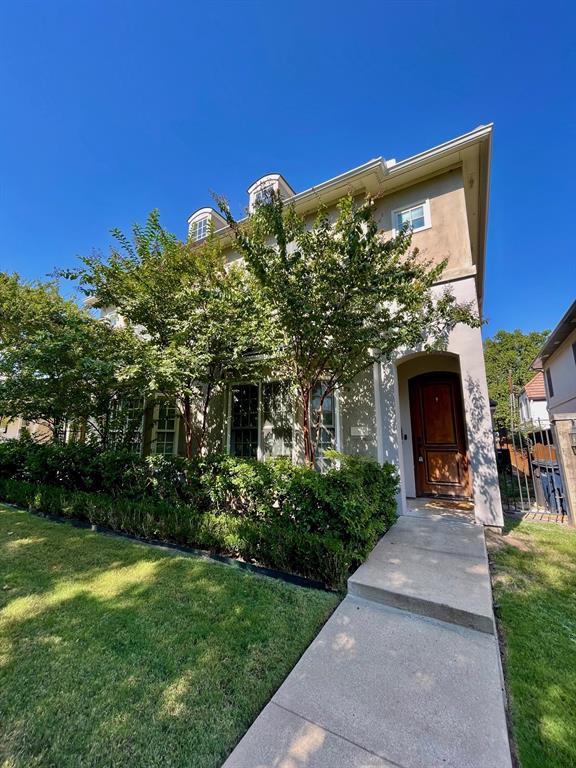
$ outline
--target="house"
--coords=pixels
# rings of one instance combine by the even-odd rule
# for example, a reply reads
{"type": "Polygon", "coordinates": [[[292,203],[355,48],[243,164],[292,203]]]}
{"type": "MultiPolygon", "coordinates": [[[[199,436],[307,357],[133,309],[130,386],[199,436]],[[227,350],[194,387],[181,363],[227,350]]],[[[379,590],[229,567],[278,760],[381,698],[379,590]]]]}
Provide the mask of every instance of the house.
{"type": "MultiPolygon", "coordinates": [[[[403,349],[391,364],[374,363],[373,368],[324,401],[320,453],[330,446],[347,453],[395,463],[401,478],[400,506],[406,508],[408,499],[424,496],[473,500],[477,522],[500,527],[503,523],[480,329],[458,325],[450,335],[443,352],[428,353],[420,349],[403,349]]],[[[427,260],[437,263],[446,259],[447,266],[435,289],[438,294],[449,287],[461,302],[469,302],[482,314],[492,128],[490,124],[401,161],[377,158],[298,193],[280,173],[270,173],[256,180],[248,189],[248,212],[273,188],[302,215],[312,215],[321,204],[331,210],[344,195],[376,197],[376,215],[384,235],[392,236],[407,221],[413,232],[413,244],[427,260]]],[[[292,411],[285,387],[280,381],[240,382],[215,397],[209,414],[212,447],[239,456],[261,458],[286,455],[299,462],[303,456],[301,421],[292,411]]],[[[180,417],[172,403],[157,403],[146,410],[141,426],[142,448],[145,453],[183,453],[184,439],[180,417]]],[[[230,262],[236,259],[231,234],[217,210],[204,206],[189,216],[189,237],[200,242],[212,230],[222,239],[230,262]]],[[[322,382],[318,382],[316,404],[321,393],[322,382]]]]}
{"type": "Polygon", "coordinates": [[[527,431],[537,430],[546,430],[550,427],[549,423],[544,378],[543,372],[539,371],[534,376],[522,389],[519,396],[519,409],[520,423],[524,426],[527,431]]]}
{"type": "Polygon", "coordinates": [[[547,410],[553,434],[569,514],[572,522],[576,522],[576,300],[572,304],[546,341],[533,365],[535,369],[541,371],[545,382],[547,410]]]}

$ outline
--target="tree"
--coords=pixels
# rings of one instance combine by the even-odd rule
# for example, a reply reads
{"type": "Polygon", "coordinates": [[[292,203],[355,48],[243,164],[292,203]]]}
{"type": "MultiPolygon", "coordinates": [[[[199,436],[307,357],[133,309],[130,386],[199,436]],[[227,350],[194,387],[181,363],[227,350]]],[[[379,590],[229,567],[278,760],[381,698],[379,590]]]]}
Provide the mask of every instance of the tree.
{"type": "Polygon", "coordinates": [[[497,332],[494,337],[484,342],[484,351],[488,386],[490,398],[496,402],[494,414],[496,420],[508,422],[510,415],[510,383],[511,381],[514,393],[518,394],[520,390],[535,374],[531,366],[549,334],[548,330],[540,332],[534,331],[526,334],[517,329],[512,332],[502,330],[497,332]]]}
{"type": "Polygon", "coordinates": [[[107,323],[94,319],[87,310],[61,296],[55,283],[27,283],[17,276],[0,273],[0,411],[5,417],[46,422],[56,441],[64,441],[68,425],[76,422],[89,423],[92,436],[105,445],[110,434],[114,403],[134,392],[138,385],[135,375],[140,343],[129,329],[114,330],[107,323]]]}
{"type": "Polygon", "coordinates": [[[114,307],[129,326],[137,329],[146,347],[141,366],[148,393],[176,402],[184,423],[187,457],[207,451],[209,407],[215,394],[230,380],[257,375],[263,357],[250,352],[265,350],[271,339],[271,327],[264,314],[258,286],[245,269],[227,264],[219,241],[211,234],[204,243],[183,242],[161,227],[158,211],[152,211],[144,227],[134,225],[131,239],[118,230],[112,231],[118,244],[107,258],[97,255],[82,258],[83,267],[66,275],[79,279],[81,290],[94,299],[98,308],[114,307]]]}
{"type": "Polygon", "coordinates": [[[275,355],[275,365],[295,386],[302,413],[305,458],[309,465],[314,465],[322,423],[323,401],[378,360],[389,359],[401,348],[433,347],[446,341],[448,333],[459,322],[477,326],[480,322],[468,305],[460,305],[448,290],[433,296],[431,289],[445,268],[446,262],[434,266],[422,260],[415,249],[410,251],[411,236],[407,228],[389,240],[384,239],[374,218],[374,201],[369,198],[357,205],[350,196],[340,201],[335,219],[331,220],[326,210],[320,210],[312,227],[291,206],[285,207],[279,195],[273,193],[245,222],[237,223],[225,200],[217,198],[221,210],[234,233],[236,245],[258,283],[282,334],[282,344],[275,355]],[[319,403],[311,419],[310,404],[314,388],[323,381],[319,403]]]}

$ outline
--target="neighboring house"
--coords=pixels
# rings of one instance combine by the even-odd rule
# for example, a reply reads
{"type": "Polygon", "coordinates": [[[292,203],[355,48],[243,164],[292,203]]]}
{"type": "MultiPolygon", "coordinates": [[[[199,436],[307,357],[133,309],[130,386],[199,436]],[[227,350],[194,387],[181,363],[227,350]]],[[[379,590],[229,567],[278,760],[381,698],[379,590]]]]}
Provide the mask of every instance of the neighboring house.
{"type": "Polygon", "coordinates": [[[519,411],[521,425],[529,432],[549,429],[549,422],[546,397],[546,393],[544,381],[544,375],[540,370],[522,389],[519,396],[519,411]]]}
{"type": "MultiPolygon", "coordinates": [[[[399,502],[405,508],[409,498],[424,496],[473,499],[477,522],[500,527],[503,523],[480,329],[459,325],[450,335],[444,352],[427,353],[420,349],[403,349],[391,364],[376,364],[350,385],[325,400],[320,452],[331,446],[342,452],[392,462],[399,468],[401,487],[399,502]]],[[[469,302],[482,313],[492,128],[490,124],[402,161],[375,159],[297,194],[280,174],[269,174],[255,181],[248,190],[249,211],[274,188],[302,215],[313,215],[321,204],[332,210],[343,195],[376,197],[376,215],[384,234],[390,237],[407,221],[413,229],[413,244],[425,259],[435,263],[447,259],[447,266],[435,290],[439,294],[449,287],[461,302],[469,302]]],[[[300,419],[294,414],[283,382],[273,381],[238,382],[216,397],[210,411],[211,446],[238,456],[264,458],[285,455],[299,462],[303,455],[300,419]]],[[[156,404],[146,409],[142,423],[142,448],[145,453],[184,453],[184,436],[180,418],[172,403],[156,404]]],[[[223,239],[229,262],[237,259],[230,232],[221,216],[213,208],[203,207],[189,217],[189,236],[199,242],[212,230],[223,239]]],[[[322,390],[319,382],[316,401],[322,390]]]]}
{"type": "Polygon", "coordinates": [[[576,300],[570,307],[546,341],[533,365],[535,369],[542,371],[545,382],[548,414],[553,432],[568,508],[572,522],[576,522],[576,300]]]}

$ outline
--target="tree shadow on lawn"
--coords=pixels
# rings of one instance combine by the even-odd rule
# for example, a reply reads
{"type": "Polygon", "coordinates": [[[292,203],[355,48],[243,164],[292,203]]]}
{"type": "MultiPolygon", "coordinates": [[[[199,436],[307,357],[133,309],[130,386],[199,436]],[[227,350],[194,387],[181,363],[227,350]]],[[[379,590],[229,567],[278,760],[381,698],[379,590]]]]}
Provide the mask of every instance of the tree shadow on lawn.
{"type": "Polygon", "coordinates": [[[506,675],[510,696],[515,738],[523,768],[570,768],[576,764],[576,667],[574,660],[576,637],[576,532],[548,524],[530,524],[507,520],[506,531],[499,545],[492,547],[493,579],[500,626],[503,631],[506,675]]]}
{"type": "Polygon", "coordinates": [[[217,564],[158,551],[10,511],[0,510],[0,717],[1,726],[0,763],[11,766],[184,766],[219,766],[335,607],[335,596],[270,581],[217,564]]]}

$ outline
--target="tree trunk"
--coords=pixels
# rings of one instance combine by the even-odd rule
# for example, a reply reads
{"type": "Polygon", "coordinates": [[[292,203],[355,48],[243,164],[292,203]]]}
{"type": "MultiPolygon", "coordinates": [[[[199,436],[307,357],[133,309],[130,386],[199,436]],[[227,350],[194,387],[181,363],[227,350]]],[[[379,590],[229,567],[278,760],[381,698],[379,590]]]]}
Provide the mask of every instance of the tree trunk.
{"type": "Polygon", "coordinates": [[[314,444],[311,433],[310,414],[310,386],[299,386],[301,403],[303,410],[303,425],[304,453],[305,463],[308,467],[313,468],[315,461],[315,455],[314,444]]]}
{"type": "Polygon", "coordinates": [[[193,418],[191,400],[190,396],[187,392],[182,399],[182,412],[185,430],[185,442],[186,458],[190,460],[192,459],[194,454],[193,447],[193,427],[192,420],[193,418]]]}
{"type": "Polygon", "coordinates": [[[203,400],[202,421],[199,444],[199,451],[202,456],[206,456],[207,450],[208,415],[210,401],[212,394],[212,384],[207,384],[203,400]]]}

